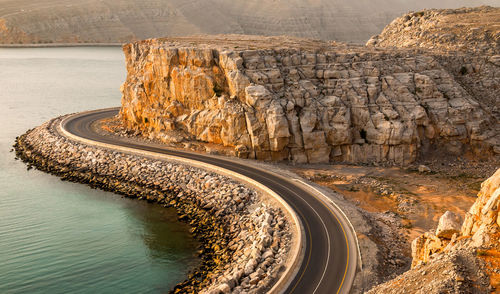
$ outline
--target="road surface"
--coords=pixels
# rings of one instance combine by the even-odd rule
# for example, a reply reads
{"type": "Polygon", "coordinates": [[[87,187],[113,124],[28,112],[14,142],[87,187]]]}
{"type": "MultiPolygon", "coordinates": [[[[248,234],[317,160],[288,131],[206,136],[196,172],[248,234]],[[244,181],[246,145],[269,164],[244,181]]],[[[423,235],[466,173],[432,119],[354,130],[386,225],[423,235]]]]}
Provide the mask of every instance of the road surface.
{"type": "Polygon", "coordinates": [[[101,135],[92,130],[91,123],[101,119],[111,117],[117,114],[118,109],[107,109],[100,111],[96,111],[74,115],[65,121],[62,127],[73,135],[98,142],[186,158],[219,166],[251,178],[257,181],[271,189],[280,196],[293,208],[303,225],[305,239],[304,258],[297,273],[284,292],[301,294],[314,293],[348,293],[352,285],[356,271],[358,256],[355,236],[343,214],[331,205],[327,204],[327,200],[320,196],[313,190],[302,185],[291,179],[287,179],[272,172],[226,159],[189,152],[169,149],[138,142],[131,142],[117,136],[109,136],[101,135]]]}

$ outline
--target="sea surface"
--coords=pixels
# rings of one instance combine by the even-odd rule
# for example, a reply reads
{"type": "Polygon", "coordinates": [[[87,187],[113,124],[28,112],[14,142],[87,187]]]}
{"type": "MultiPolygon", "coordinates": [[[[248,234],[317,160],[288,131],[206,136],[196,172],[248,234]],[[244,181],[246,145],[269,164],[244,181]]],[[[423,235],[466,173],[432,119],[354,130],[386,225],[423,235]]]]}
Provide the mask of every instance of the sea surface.
{"type": "Polygon", "coordinates": [[[69,113],[121,105],[119,88],[126,75],[123,54],[120,47],[93,48],[77,47],[73,48],[32,48],[12,49],[0,48],[0,293],[165,293],[177,283],[185,279],[188,272],[199,263],[195,253],[197,245],[190,234],[186,225],[177,221],[175,212],[155,205],[123,198],[115,194],[92,189],[82,184],[63,182],[58,178],[33,169],[28,172],[25,164],[15,158],[15,154],[11,150],[16,136],[54,117],[69,113]]]}

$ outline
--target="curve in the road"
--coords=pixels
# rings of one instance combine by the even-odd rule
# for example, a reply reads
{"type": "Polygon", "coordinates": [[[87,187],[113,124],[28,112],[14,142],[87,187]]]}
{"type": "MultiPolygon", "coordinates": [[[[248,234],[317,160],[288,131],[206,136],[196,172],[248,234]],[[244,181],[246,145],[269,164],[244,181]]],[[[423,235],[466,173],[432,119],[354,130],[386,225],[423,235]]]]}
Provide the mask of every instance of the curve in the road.
{"type": "Polygon", "coordinates": [[[153,146],[145,143],[127,141],[117,136],[107,136],[99,134],[93,131],[92,124],[96,121],[116,115],[119,109],[107,109],[74,115],[64,121],[63,126],[64,130],[78,137],[111,145],[131,148],[189,159],[214,165],[246,176],[266,186],[285,200],[294,210],[302,223],[306,238],[303,261],[297,273],[284,292],[304,294],[309,293],[348,293],[353,283],[357,263],[356,238],[354,232],[349,229],[348,222],[342,214],[307,188],[277,174],[230,160],[205,155],[153,146]]]}

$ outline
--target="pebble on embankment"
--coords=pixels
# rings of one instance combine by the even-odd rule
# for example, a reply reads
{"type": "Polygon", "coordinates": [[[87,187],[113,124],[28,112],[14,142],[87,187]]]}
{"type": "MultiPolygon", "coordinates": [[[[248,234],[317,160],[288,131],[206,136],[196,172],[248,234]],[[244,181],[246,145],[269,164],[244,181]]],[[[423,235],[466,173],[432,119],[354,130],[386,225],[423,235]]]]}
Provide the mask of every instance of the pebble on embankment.
{"type": "Polygon", "coordinates": [[[43,171],[59,176],[64,180],[88,184],[92,187],[121,194],[125,196],[176,208],[180,220],[188,222],[194,235],[201,243],[201,265],[170,292],[175,293],[262,293],[270,289],[278,279],[286,264],[292,237],[289,223],[281,209],[267,202],[255,191],[227,177],[178,163],[154,159],[81,144],[68,139],[57,132],[56,128],[62,119],[56,118],[26,133],[16,139],[15,147],[17,156],[27,163],[29,167],[34,166],[43,171]]]}

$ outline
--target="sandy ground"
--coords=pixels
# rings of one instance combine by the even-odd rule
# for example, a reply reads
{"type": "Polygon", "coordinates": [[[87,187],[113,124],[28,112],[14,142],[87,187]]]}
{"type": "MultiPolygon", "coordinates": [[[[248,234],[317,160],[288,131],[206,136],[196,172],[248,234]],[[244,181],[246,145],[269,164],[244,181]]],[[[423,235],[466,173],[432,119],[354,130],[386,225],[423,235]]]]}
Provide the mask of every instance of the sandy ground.
{"type": "MultiPolygon", "coordinates": [[[[376,213],[389,211],[395,213],[401,221],[407,238],[411,241],[421,234],[436,227],[441,215],[448,210],[463,216],[474,202],[481,183],[485,178],[478,176],[463,174],[455,176],[432,172],[428,173],[420,173],[412,169],[393,167],[384,167],[343,165],[316,165],[291,167],[292,171],[318,184],[329,188],[341,194],[364,210],[376,213]]],[[[409,246],[405,251],[409,254],[409,246]]]]}

